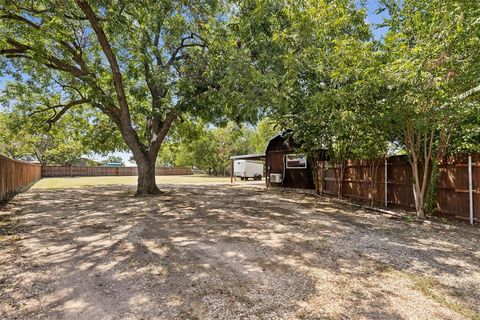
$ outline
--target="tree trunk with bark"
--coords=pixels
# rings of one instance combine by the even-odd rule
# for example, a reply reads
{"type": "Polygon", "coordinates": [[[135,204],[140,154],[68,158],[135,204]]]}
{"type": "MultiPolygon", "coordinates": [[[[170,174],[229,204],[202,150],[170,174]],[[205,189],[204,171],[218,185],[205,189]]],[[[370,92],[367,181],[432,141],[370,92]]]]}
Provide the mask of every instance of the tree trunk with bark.
{"type": "Polygon", "coordinates": [[[417,217],[423,219],[426,217],[425,208],[425,203],[426,189],[428,177],[428,169],[429,165],[428,164],[429,160],[424,162],[423,171],[423,175],[420,171],[420,164],[417,157],[413,156],[410,163],[412,168],[413,182],[413,188],[415,204],[416,207],[417,217]],[[423,176],[421,181],[420,176],[423,176]]]}
{"type": "Polygon", "coordinates": [[[413,190],[416,209],[417,217],[422,219],[426,218],[425,202],[426,196],[426,192],[429,181],[430,163],[432,159],[432,155],[434,146],[434,130],[421,132],[415,130],[412,124],[408,125],[406,135],[406,145],[409,151],[409,161],[412,169],[413,183],[413,190]]]}
{"type": "Polygon", "coordinates": [[[137,164],[138,174],[138,180],[136,196],[151,195],[160,194],[162,193],[158,187],[156,183],[155,166],[156,168],[156,157],[150,157],[146,156],[139,159],[135,158],[137,164]]]}

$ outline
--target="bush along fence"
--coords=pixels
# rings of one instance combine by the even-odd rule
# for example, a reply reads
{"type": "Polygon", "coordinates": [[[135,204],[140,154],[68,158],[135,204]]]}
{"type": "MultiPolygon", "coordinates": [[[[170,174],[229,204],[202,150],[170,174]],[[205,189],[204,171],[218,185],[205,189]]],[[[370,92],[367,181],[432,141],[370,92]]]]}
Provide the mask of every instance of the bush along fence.
{"type": "MultiPolygon", "coordinates": [[[[320,161],[316,163],[315,178],[318,193],[331,195],[377,206],[392,207],[415,208],[413,189],[413,177],[411,167],[406,156],[395,156],[375,161],[349,160],[342,165],[330,163],[326,161],[320,161]]],[[[471,223],[480,221],[480,155],[475,155],[446,158],[439,166],[434,195],[432,202],[437,214],[467,220],[471,223]]]]}
{"type": "MultiPolygon", "coordinates": [[[[42,166],[42,177],[51,177],[96,176],[134,176],[138,175],[137,167],[108,167],[102,166],[96,167],[74,166],[42,166]]],[[[192,169],[183,167],[156,167],[156,175],[192,175],[192,169]]]]}
{"type": "Polygon", "coordinates": [[[21,161],[13,160],[0,155],[0,202],[9,199],[13,195],[21,191],[29,186],[33,183],[41,178],[41,166],[39,165],[21,161]]]}

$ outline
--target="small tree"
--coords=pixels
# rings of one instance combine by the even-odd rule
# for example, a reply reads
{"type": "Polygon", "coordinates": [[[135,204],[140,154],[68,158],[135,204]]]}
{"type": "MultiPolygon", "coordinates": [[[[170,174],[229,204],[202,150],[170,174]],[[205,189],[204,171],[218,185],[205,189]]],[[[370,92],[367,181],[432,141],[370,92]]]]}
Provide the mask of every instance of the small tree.
{"type": "Polygon", "coordinates": [[[88,150],[83,143],[83,138],[79,129],[73,121],[71,117],[67,116],[57,123],[55,127],[50,129],[36,125],[37,117],[26,118],[14,112],[2,112],[0,115],[0,153],[4,153],[8,156],[17,159],[29,160],[34,159],[38,160],[42,165],[54,164],[65,165],[69,165],[78,160],[83,155],[88,154],[88,150]]]}
{"type": "Polygon", "coordinates": [[[403,1],[401,5],[396,1],[383,1],[389,10],[391,18],[388,22],[391,31],[386,35],[385,48],[389,59],[384,73],[388,81],[390,90],[387,98],[384,102],[395,126],[397,139],[403,142],[412,168],[415,203],[418,217],[424,218],[426,214],[426,195],[431,181],[432,161],[438,164],[449,151],[456,148],[452,143],[452,138],[478,103],[475,99],[475,94],[480,92],[476,72],[478,68],[480,35],[478,24],[480,12],[477,2],[463,1],[445,3],[441,1],[403,1]]]}

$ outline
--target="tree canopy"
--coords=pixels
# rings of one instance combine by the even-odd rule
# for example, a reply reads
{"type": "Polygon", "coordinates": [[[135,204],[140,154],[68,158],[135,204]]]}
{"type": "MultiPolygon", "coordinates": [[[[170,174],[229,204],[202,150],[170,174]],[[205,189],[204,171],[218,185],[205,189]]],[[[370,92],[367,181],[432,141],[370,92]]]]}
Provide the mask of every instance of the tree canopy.
{"type": "Polygon", "coordinates": [[[42,138],[30,129],[40,122],[45,129],[41,134],[51,134],[61,150],[62,144],[74,147],[63,135],[69,131],[86,149],[100,152],[129,148],[139,168],[138,194],[159,192],[153,176],[156,159],[163,163],[197,166],[219,172],[232,153],[260,152],[272,131],[289,130],[302,150],[311,153],[319,149],[328,149],[333,160],[342,164],[347,158],[380,159],[398,149],[408,156],[413,171],[415,196],[418,215],[424,217],[426,192],[435,176],[435,167],[448,153],[480,151],[480,8],[477,0],[380,0],[380,10],[389,13],[382,26],[388,29],[382,39],[374,39],[364,3],[353,0],[256,0],[232,1],[208,0],[162,1],[104,0],[43,0],[32,2],[16,0],[0,0],[0,72],[16,80],[7,85],[1,97],[3,103],[14,116],[28,116],[28,126],[12,130],[41,144],[42,138]],[[256,133],[244,123],[255,123],[266,115],[269,119],[258,124],[256,133]]]}
{"type": "Polygon", "coordinates": [[[159,155],[159,163],[163,165],[172,166],[185,166],[192,167],[203,170],[211,174],[218,175],[226,175],[230,166],[230,156],[255,153],[264,153],[267,143],[272,137],[278,133],[270,118],[264,118],[254,127],[239,125],[232,121],[221,127],[208,127],[201,123],[194,123],[185,124],[182,130],[177,130],[169,137],[159,155]]]}
{"type": "Polygon", "coordinates": [[[0,54],[8,60],[4,73],[16,78],[16,86],[9,89],[11,97],[10,104],[14,107],[19,104],[29,106],[30,112],[49,112],[47,123],[56,123],[62,116],[76,109],[87,107],[89,124],[108,121],[108,127],[118,130],[126,146],[131,150],[139,168],[138,194],[157,193],[158,189],[155,183],[154,168],[158,152],[174,121],[183,117],[198,117],[215,123],[233,119],[239,122],[257,119],[256,109],[251,107],[256,97],[262,97],[261,87],[254,84],[256,69],[249,63],[249,55],[236,40],[228,23],[234,7],[230,2],[197,0],[193,1],[143,1],[141,6],[137,1],[119,0],[101,1],[45,0],[33,2],[2,0],[0,4],[0,54]]]}
{"type": "Polygon", "coordinates": [[[389,29],[382,41],[375,40],[366,19],[366,9],[354,1],[310,1],[280,2],[253,0],[244,2],[241,6],[240,30],[260,70],[273,90],[271,108],[272,116],[285,130],[289,128],[303,150],[313,152],[319,149],[329,149],[331,159],[341,162],[348,158],[374,159],[385,156],[393,150],[392,145],[397,146],[408,155],[414,176],[415,200],[419,216],[424,217],[426,208],[426,191],[431,183],[431,162],[438,163],[446,153],[479,150],[478,121],[480,83],[479,78],[479,32],[480,10],[477,1],[463,1],[409,0],[403,1],[389,0],[381,1],[381,10],[388,11],[390,18],[383,22],[389,29]]]}

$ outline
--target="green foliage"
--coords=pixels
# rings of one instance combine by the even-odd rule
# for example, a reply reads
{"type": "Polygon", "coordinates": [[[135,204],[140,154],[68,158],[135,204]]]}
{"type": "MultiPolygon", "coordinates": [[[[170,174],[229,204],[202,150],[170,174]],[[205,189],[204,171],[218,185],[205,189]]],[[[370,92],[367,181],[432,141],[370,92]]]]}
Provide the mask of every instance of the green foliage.
{"type": "Polygon", "coordinates": [[[228,173],[230,168],[230,157],[234,155],[257,153],[264,153],[268,141],[277,133],[270,119],[264,118],[258,124],[255,129],[248,126],[240,126],[233,122],[228,122],[227,125],[218,127],[207,126],[202,123],[185,122],[177,128],[165,144],[158,157],[158,164],[166,166],[186,166],[201,169],[215,175],[224,175],[228,173]]]}
{"type": "Polygon", "coordinates": [[[102,162],[103,165],[107,165],[111,163],[120,164],[121,166],[125,166],[125,164],[122,158],[123,157],[117,156],[112,155],[110,156],[109,156],[105,159],[102,162]]]}
{"type": "MultiPolygon", "coordinates": [[[[148,122],[155,115],[165,117],[165,113],[174,106],[179,114],[186,111],[214,122],[225,122],[230,116],[239,120],[255,120],[257,114],[250,108],[252,98],[259,95],[254,82],[255,72],[245,51],[238,47],[228,27],[229,3],[225,6],[219,1],[206,1],[198,0],[189,2],[167,1],[147,1],[140,5],[135,1],[121,1],[121,5],[108,1],[89,1],[101,24],[113,50],[123,75],[122,79],[133,125],[138,131],[138,137],[146,143],[148,122]]],[[[1,21],[2,40],[0,46],[8,58],[15,58],[12,49],[17,48],[25,58],[12,60],[12,67],[5,71],[10,74],[30,90],[31,100],[40,95],[43,101],[37,105],[53,105],[85,97],[85,103],[97,107],[102,111],[111,104],[118,105],[113,76],[103,50],[89,22],[81,18],[84,14],[73,1],[63,0],[59,1],[37,1],[33,4],[22,6],[20,1],[0,1],[0,9],[5,15],[1,21]],[[22,73],[28,73],[28,79],[24,79],[22,73]],[[52,59],[57,62],[51,67],[52,59]],[[29,47],[24,48],[19,43],[29,47]]]]}
{"type": "Polygon", "coordinates": [[[250,140],[250,146],[249,151],[260,154],[265,152],[268,143],[270,139],[277,135],[279,131],[276,127],[275,123],[269,118],[264,118],[259,121],[255,129],[251,135],[250,140]]]}
{"type": "Polygon", "coordinates": [[[426,213],[430,214],[430,215],[434,214],[437,209],[438,209],[437,204],[437,186],[438,180],[440,176],[439,165],[436,161],[432,161],[432,171],[430,177],[430,179],[426,196],[426,203],[425,207],[426,209],[426,213]]]}
{"type": "Polygon", "coordinates": [[[365,21],[365,9],[358,8],[355,1],[336,1],[334,5],[327,1],[311,1],[306,0],[282,6],[274,1],[247,1],[242,4],[240,28],[252,53],[268,82],[273,83],[272,104],[272,117],[282,128],[291,130],[295,139],[302,149],[309,152],[328,147],[333,158],[342,159],[350,157],[374,158],[386,154],[388,136],[385,129],[388,122],[377,101],[380,99],[384,84],[380,74],[382,55],[376,51],[377,47],[371,40],[370,28],[365,21]]]}
{"type": "Polygon", "coordinates": [[[42,164],[53,164],[68,165],[73,163],[78,160],[81,156],[88,153],[82,141],[81,131],[76,125],[68,116],[63,119],[54,127],[50,129],[45,127],[38,127],[35,121],[39,120],[36,117],[28,118],[23,117],[17,113],[2,112],[0,115],[0,152],[15,159],[32,160],[37,160],[42,164]]]}
{"type": "Polygon", "coordinates": [[[447,5],[441,5],[439,1],[405,1],[402,7],[390,5],[392,18],[389,22],[391,30],[386,36],[385,45],[389,60],[384,72],[390,84],[390,91],[386,105],[392,115],[396,117],[398,128],[398,136],[403,138],[407,127],[414,131],[427,134],[428,140],[431,131],[439,143],[434,143],[433,150],[444,154],[449,149],[448,144],[454,131],[458,130],[458,125],[467,115],[473,113],[471,99],[457,98],[473,86],[471,81],[477,76],[475,56],[479,54],[478,45],[472,46],[479,43],[479,33],[469,25],[475,21],[464,17],[467,2],[451,2],[447,5]]]}

